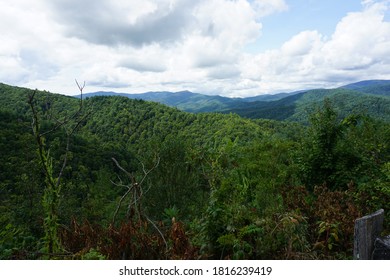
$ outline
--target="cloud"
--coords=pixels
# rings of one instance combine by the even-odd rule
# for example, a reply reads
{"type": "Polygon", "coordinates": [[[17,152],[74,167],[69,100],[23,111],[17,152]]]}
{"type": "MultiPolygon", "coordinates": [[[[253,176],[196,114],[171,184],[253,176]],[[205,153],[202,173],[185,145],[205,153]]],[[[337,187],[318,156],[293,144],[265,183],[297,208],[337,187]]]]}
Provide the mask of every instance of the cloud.
{"type": "Polygon", "coordinates": [[[186,34],[187,28],[191,25],[192,21],[191,11],[198,1],[183,0],[179,1],[162,0],[152,1],[148,0],[142,1],[134,0],[130,1],[122,0],[113,1],[107,0],[96,1],[92,0],[81,1],[75,0],[61,0],[57,1],[48,1],[54,12],[55,19],[60,21],[64,26],[68,36],[73,36],[94,44],[99,44],[112,46],[121,45],[130,45],[139,47],[154,43],[170,43],[178,41],[186,34]]]}
{"type": "Polygon", "coordinates": [[[254,0],[252,4],[256,12],[258,17],[264,17],[279,12],[283,12],[288,10],[288,5],[286,4],[284,0],[254,0]]]}
{"type": "Polygon", "coordinates": [[[328,65],[338,69],[365,69],[378,63],[390,55],[390,50],[389,46],[390,40],[390,23],[384,21],[384,13],[388,7],[383,2],[373,4],[366,7],[364,11],[360,12],[351,13],[344,17],[338,25],[330,41],[323,47],[323,52],[327,60],[328,65]]]}
{"type": "Polygon", "coordinates": [[[242,48],[247,44],[260,36],[261,24],[256,21],[256,16],[252,8],[247,1],[241,0],[236,1],[216,0],[206,1],[195,8],[194,13],[196,25],[192,31],[181,44],[181,50],[184,55],[190,58],[189,67],[203,68],[207,68],[206,75],[211,78],[215,78],[220,79],[223,75],[228,73],[236,75],[238,70],[235,66],[239,59],[242,48]]]}
{"type": "Polygon", "coordinates": [[[140,59],[133,58],[131,59],[127,59],[121,62],[118,66],[127,68],[132,69],[139,72],[164,72],[167,68],[163,65],[157,62],[152,64],[145,63],[144,60],[140,59]]]}
{"type": "Polygon", "coordinates": [[[220,80],[237,78],[240,76],[241,72],[236,66],[232,65],[220,65],[220,66],[209,69],[207,73],[207,76],[213,79],[222,79],[220,80]]]}
{"type": "Polygon", "coordinates": [[[142,72],[163,72],[167,70],[167,66],[169,58],[168,52],[157,45],[149,45],[151,46],[146,46],[140,49],[129,49],[125,52],[123,52],[117,66],[126,68],[131,69],[135,71],[142,72]]]}
{"type": "Polygon", "coordinates": [[[0,32],[2,36],[0,47],[0,81],[22,86],[51,90],[57,92],[76,94],[74,79],[86,80],[88,92],[104,88],[130,92],[140,92],[154,90],[190,90],[204,93],[234,96],[244,96],[313,87],[331,86],[341,82],[375,78],[390,79],[390,27],[386,17],[389,10],[389,1],[362,0],[362,10],[346,14],[339,22],[331,35],[326,36],[313,29],[301,30],[278,47],[264,51],[245,53],[247,44],[261,42],[262,25],[263,18],[276,13],[289,13],[288,1],[278,0],[123,0],[109,1],[44,0],[34,2],[27,0],[5,0],[0,3],[0,32]]]}
{"type": "Polygon", "coordinates": [[[271,90],[276,83],[279,90],[283,88],[298,89],[308,86],[325,87],[347,82],[381,77],[390,79],[390,74],[386,67],[390,67],[390,23],[385,20],[384,15],[389,8],[387,2],[376,2],[364,6],[362,11],[347,14],[337,25],[332,36],[328,38],[322,35],[317,31],[302,31],[283,44],[280,49],[270,50],[259,54],[243,56],[240,65],[242,72],[242,77],[248,79],[259,82],[259,85],[268,85],[271,90]]]}
{"type": "Polygon", "coordinates": [[[49,73],[53,64],[49,64],[48,60],[42,61],[38,58],[42,58],[41,54],[43,50],[39,51],[39,47],[44,41],[37,35],[42,32],[46,32],[46,28],[42,20],[36,19],[36,15],[41,16],[42,14],[39,10],[39,2],[36,7],[31,9],[19,10],[18,4],[27,4],[25,1],[19,0],[10,4],[2,2],[0,4],[0,16],[1,22],[0,27],[0,31],[2,38],[2,43],[0,46],[0,80],[9,83],[14,83],[36,78],[40,74],[46,74],[45,68],[48,66],[49,73]],[[34,28],[31,28],[31,22],[34,22],[34,28]]]}
{"type": "Polygon", "coordinates": [[[6,56],[0,56],[0,81],[5,83],[14,84],[27,81],[29,76],[28,70],[24,68],[21,64],[18,57],[6,56]]]}
{"type": "Polygon", "coordinates": [[[390,3],[390,1],[388,0],[362,0],[361,2],[362,6],[366,8],[372,5],[380,4],[381,5],[390,3]]]}
{"type": "Polygon", "coordinates": [[[131,84],[118,80],[117,77],[110,75],[111,76],[106,75],[108,76],[100,77],[100,79],[89,81],[87,85],[90,87],[91,86],[102,88],[117,89],[119,89],[129,87],[131,86],[131,84]]]}
{"type": "Polygon", "coordinates": [[[281,48],[282,52],[290,56],[300,56],[305,55],[316,49],[318,49],[322,43],[322,37],[320,33],[314,30],[315,31],[304,31],[294,36],[288,41],[283,44],[281,48]]]}
{"type": "Polygon", "coordinates": [[[91,53],[81,60],[89,64],[96,58],[91,68],[87,71],[80,70],[82,75],[93,78],[92,86],[127,85],[132,85],[132,89],[142,85],[151,86],[159,83],[179,86],[178,82],[182,82],[182,87],[192,84],[196,85],[200,79],[226,79],[240,74],[236,64],[240,56],[241,49],[249,42],[256,39],[260,34],[261,24],[256,21],[256,15],[251,6],[246,0],[232,1],[228,0],[172,1],[163,0],[153,1],[99,1],[84,1],[80,5],[78,1],[63,1],[50,1],[50,6],[53,13],[52,18],[59,21],[63,25],[62,32],[68,39],[77,38],[78,43],[85,42],[84,46],[77,48],[84,49],[89,48],[91,53]],[[108,63],[108,58],[100,48],[106,49],[109,54],[115,52],[108,63]]]}
{"type": "Polygon", "coordinates": [[[58,64],[52,62],[49,57],[46,56],[42,51],[34,49],[24,48],[19,52],[19,61],[20,67],[22,67],[27,74],[28,72],[28,79],[45,79],[49,78],[54,75],[58,72],[60,68],[58,64]]]}

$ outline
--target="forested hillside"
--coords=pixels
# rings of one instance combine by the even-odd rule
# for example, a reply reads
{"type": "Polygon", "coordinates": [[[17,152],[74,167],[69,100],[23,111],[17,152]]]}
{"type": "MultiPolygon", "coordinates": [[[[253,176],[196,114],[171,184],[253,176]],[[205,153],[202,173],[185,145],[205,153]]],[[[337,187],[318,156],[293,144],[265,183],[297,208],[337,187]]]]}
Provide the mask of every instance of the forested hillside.
{"type": "Polygon", "coordinates": [[[390,81],[386,80],[370,80],[346,85],[340,88],[326,89],[301,90],[296,92],[282,93],[271,95],[268,94],[244,98],[231,98],[219,96],[214,96],[204,95],[187,91],[177,92],[149,92],[141,94],[130,94],[110,92],[101,92],[89,93],[85,95],[86,97],[99,96],[122,96],[134,99],[140,99],[148,101],[153,101],[183,110],[183,111],[196,113],[203,112],[211,112],[234,113],[246,118],[259,119],[266,119],[296,121],[307,124],[309,116],[313,111],[317,110],[325,98],[329,99],[336,110],[340,111],[340,117],[345,117],[350,114],[363,113],[369,116],[389,122],[390,120],[390,81]]]}
{"type": "Polygon", "coordinates": [[[372,117],[390,122],[390,87],[388,86],[372,86],[350,89],[348,87],[335,89],[319,89],[301,92],[275,101],[257,101],[243,104],[223,111],[227,113],[236,113],[243,117],[254,118],[263,118],[279,120],[296,121],[306,123],[311,113],[318,109],[323,102],[325,98],[331,102],[336,110],[340,112],[340,117],[345,117],[350,114],[363,113],[372,117]]]}
{"type": "MultiPolygon", "coordinates": [[[[346,259],[351,258],[354,219],[381,208],[386,210],[385,226],[390,230],[390,123],[378,108],[378,115],[367,115],[364,110],[353,110],[347,93],[337,105],[332,96],[316,104],[301,123],[297,122],[243,118],[236,114],[208,113],[188,113],[156,103],[117,96],[99,96],[81,99],[0,84],[0,259],[346,259]]],[[[303,119],[286,104],[271,113],[297,120],[303,119]]],[[[294,106],[307,110],[298,100],[294,106]]]]}
{"type": "Polygon", "coordinates": [[[341,88],[344,88],[349,89],[369,94],[375,95],[379,95],[390,96],[390,81],[388,80],[365,80],[367,81],[362,81],[355,83],[346,85],[341,88]]]}
{"type": "Polygon", "coordinates": [[[99,92],[89,93],[85,94],[85,97],[106,96],[122,96],[127,97],[133,99],[141,99],[147,101],[152,101],[156,102],[180,109],[187,112],[195,112],[193,113],[206,112],[221,111],[235,106],[244,102],[246,102],[245,99],[237,98],[231,98],[219,96],[213,96],[200,94],[187,91],[181,91],[179,92],[149,92],[137,94],[131,94],[111,92],[99,92]]]}

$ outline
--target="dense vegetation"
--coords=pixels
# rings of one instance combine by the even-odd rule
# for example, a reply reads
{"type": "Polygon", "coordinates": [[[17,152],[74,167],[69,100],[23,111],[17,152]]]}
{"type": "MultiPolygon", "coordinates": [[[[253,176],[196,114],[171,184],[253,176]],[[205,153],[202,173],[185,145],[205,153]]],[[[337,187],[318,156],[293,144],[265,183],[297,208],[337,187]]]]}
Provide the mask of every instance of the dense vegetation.
{"type": "Polygon", "coordinates": [[[158,102],[188,112],[198,113],[203,112],[211,112],[234,113],[247,118],[257,119],[259,118],[276,120],[306,122],[309,116],[322,102],[326,98],[332,102],[332,106],[344,117],[350,114],[362,113],[389,122],[390,120],[390,80],[369,80],[346,85],[340,88],[328,89],[323,89],[303,90],[295,92],[274,94],[275,95],[262,95],[244,98],[231,98],[219,96],[211,96],[194,93],[186,91],[180,92],[149,92],[142,94],[129,94],[110,92],[98,92],[85,94],[88,96],[124,96],[133,99],[139,99],[158,102]]]}
{"type": "Polygon", "coordinates": [[[0,84],[0,212],[0,259],[255,259],[314,259],[351,258],[354,220],[358,217],[381,208],[386,209],[385,226],[390,226],[390,123],[385,121],[389,116],[379,118],[347,111],[348,99],[344,107],[335,106],[334,99],[325,99],[312,108],[307,119],[302,116],[302,123],[261,119],[251,120],[232,114],[207,113],[191,114],[156,103],[117,96],[99,96],[82,100],[46,92],[35,91],[0,84]]]}

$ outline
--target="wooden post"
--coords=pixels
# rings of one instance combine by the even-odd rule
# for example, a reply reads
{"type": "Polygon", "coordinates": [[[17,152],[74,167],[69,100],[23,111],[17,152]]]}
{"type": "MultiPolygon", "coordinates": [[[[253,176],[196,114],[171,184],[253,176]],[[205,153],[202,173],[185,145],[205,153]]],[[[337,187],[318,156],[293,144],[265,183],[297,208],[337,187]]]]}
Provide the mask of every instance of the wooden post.
{"type": "Polygon", "coordinates": [[[381,231],[383,230],[384,210],[380,209],[374,213],[360,218],[355,221],[354,235],[354,251],[353,255],[354,259],[361,260],[368,260],[372,259],[372,255],[374,248],[374,243],[376,238],[380,236],[381,231]]]}

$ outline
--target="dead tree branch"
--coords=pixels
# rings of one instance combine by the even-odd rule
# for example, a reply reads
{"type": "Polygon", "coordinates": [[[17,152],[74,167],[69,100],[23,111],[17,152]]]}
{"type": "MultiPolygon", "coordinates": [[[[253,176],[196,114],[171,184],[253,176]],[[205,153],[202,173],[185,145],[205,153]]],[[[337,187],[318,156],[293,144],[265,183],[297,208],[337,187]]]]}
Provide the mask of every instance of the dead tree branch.
{"type": "Polygon", "coordinates": [[[115,158],[111,158],[119,170],[120,170],[125,174],[129,183],[126,185],[124,185],[122,180],[118,175],[120,183],[113,183],[114,185],[127,188],[127,190],[124,194],[120,199],[114,213],[112,223],[114,224],[116,220],[117,215],[121,207],[123,202],[128,195],[132,194],[128,206],[127,212],[129,219],[132,213],[136,214],[138,219],[140,220],[142,215],[148,220],[144,214],[141,207],[141,202],[143,195],[147,193],[150,189],[150,186],[145,192],[143,189],[143,184],[148,175],[159,165],[160,159],[158,156],[154,164],[150,169],[146,170],[145,165],[140,161],[142,167],[143,175],[141,179],[137,181],[136,176],[132,173],[129,172],[121,166],[115,158]]]}
{"type": "Polygon", "coordinates": [[[44,172],[45,180],[45,187],[42,202],[46,217],[44,225],[45,237],[45,249],[49,255],[57,253],[62,250],[58,235],[58,211],[61,187],[61,179],[68,162],[68,158],[70,150],[70,140],[71,138],[89,114],[83,114],[82,91],[85,86],[85,81],[82,87],[76,82],[80,90],[81,98],[80,105],[76,112],[70,117],[64,115],[63,119],[53,117],[51,107],[49,102],[46,103],[47,110],[43,109],[44,114],[48,113],[50,117],[55,119],[55,123],[46,131],[42,133],[41,122],[42,116],[37,108],[36,99],[37,90],[33,91],[28,97],[28,101],[32,114],[32,122],[31,120],[32,131],[38,147],[39,160],[44,172]],[[46,136],[54,132],[59,129],[63,129],[66,135],[64,157],[60,165],[60,169],[57,175],[54,175],[53,160],[46,145],[46,136]]]}

